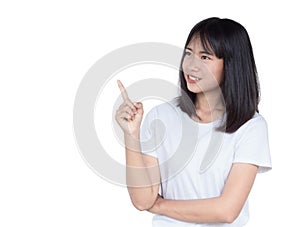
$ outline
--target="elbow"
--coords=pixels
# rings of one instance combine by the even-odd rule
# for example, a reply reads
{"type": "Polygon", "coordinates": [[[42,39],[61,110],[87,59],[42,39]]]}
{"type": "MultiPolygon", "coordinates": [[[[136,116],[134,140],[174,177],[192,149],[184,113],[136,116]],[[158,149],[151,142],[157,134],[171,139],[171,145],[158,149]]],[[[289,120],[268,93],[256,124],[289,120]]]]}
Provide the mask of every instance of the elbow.
{"type": "Polygon", "coordinates": [[[226,213],[223,218],[223,222],[229,224],[233,223],[236,219],[238,216],[235,212],[226,212],[226,213]]]}
{"type": "Polygon", "coordinates": [[[152,207],[147,207],[149,206],[141,204],[137,204],[133,203],[133,205],[137,210],[141,211],[145,211],[151,208],[152,207]]]}
{"type": "Polygon", "coordinates": [[[239,204],[235,204],[231,201],[226,201],[226,203],[223,203],[222,209],[219,210],[219,216],[221,220],[221,222],[229,224],[233,223],[238,217],[240,213],[242,208],[239,204]]]}
{"type": "Polygon", "coordinates": [[[132,202],[133,206],[138,210],[140,211],[144,211],[148,210],[152,207],[153,203],[148,203],[142,202],[136,203],[138,202],[132,202]]]}
{"type": "Polygon", "coordinates": [[[222,218],[223,222],[229,224],[233,223],[237,218],[239,215],[240,211],[241,210],[234,207],[227,207],[229,206],[225,207],[225,208],[222,213],[223,213],[222,218]]]}
{"type": "Polygon", "coordinates": [[[135,208],[140,211],[142,211],[149,210],[153,205],[155,201],[153,198],[153,200],[151,199],[152,200],[148,199],[150,200],[142,199],[144,200],[139,199],[141,200],[136,200],[132,198],[131,199],[132,203],[135,208]]]}

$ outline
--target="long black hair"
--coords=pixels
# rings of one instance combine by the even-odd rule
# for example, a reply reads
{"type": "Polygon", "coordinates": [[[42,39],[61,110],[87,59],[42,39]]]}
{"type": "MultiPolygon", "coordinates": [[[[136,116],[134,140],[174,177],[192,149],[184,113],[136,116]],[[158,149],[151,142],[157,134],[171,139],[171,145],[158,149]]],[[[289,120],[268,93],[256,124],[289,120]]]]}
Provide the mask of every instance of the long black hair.
{"type": "MultiPolygon", "coordinates": [[[[207,50],[212,50],[216,57],[224,60],[224,76],[220,86],[225,103],[226,113],[225,125],[222,126],[226,133],[233,133],[253,116],[258,110],[259,97],[260,97],[258,77],[251,43],[249,36],[245,28],[240,24],[232,20],[213,17],[204,20],[195,25],[190,32],[185,45],[185,49],[193,37],[197,36],[203,47],[207,50]]],[[[180,67],[179,76],[179,82],[182,90],[178,105],[182,111],[186,112],[190,117],[196,113],[195,108],[196,94],[188,90],[182,67],[182,63],[186,54],[183,54],[180,67]],[[193,107],[187,103],[194,103],[193,107]]]]}

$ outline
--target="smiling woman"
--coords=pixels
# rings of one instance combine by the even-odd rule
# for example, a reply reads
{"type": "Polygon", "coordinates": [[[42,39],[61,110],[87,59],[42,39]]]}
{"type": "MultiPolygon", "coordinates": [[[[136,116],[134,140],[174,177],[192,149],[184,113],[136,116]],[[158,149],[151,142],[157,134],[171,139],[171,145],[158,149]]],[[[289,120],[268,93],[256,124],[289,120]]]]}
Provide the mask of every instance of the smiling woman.
{"type": "Polygon", "coordinates": [[[147,115],[141,127],[141,123],[144,111],[142,103],[132,102],[128,96],[125,88],[119,80],[118,82],[124,101],[116,114],[116,119],[124,133],[126,148],[126,163],[129,168],[126,173],[129,194],[133,204],[138,210],[147,210],[155,214],[153,221],[153,226],[220,226],[240,227],[245,225],[249,218],[247,199],[255,179],[257,172],[264,172],[271,169],[271,163],[268,140],[268,133],[266,121],[258,112],[259,89],[255,63],[249,37],[245,28],[237,22],[229,19],[210,18],[196,24],[188,36],[181,62],[179,76],[181,91],[181,95],[172,101],[156,106],[147,115]],[[161,136],[159,127],[154,123],[156,119],[164,123],[165,134],[161,136]],[[152,149],[139,141],[150,141],[154,137],[152,149]],[[176,163],[182,164],[179,172],[174,171],[176,163]],[[174,162],[164,162],[172,158],[174,162]],[[181,162],[183,158],[187,158],[185,162],[181,162]],[[181,126],[186,131],[180,130],[181,126]]]}
{"type": "MultiPolygon", "coordinates": [[[[251,118],[258,109],[259,95],[259,87],[254,57],[251,43],[247,31],[241,24],[229,19],[210,18],[196,24],[191,31],[187,39],[185,46],[186,51],[182,61],[180,73],[180,79],[181,89],[187,93],[189,99],[197,105],[199,93],[189,90],[190,83],[186,83],[187,75],[193,70],[206,70],[206,78],[213,77],[215,80],[214,87],[217,83],[220,87],[226,109],[226,127],[226,132],[232,133],[251,118]]],[[[186,96],[181,96],[180,101],[180,108],[190,116],[197,116],[194,108],[187,106],[186,96]]],[[[207,93],[207,100],[211,96],[207,93]]]]}
{"type": "Polygon", "coordinates": [[[206,92],[206,94],[208,90],[214,90],[221,82],[223,78],[223,68],[224,60],[218,58],[212,53],[204,50],[203,45],[199,41],[199,37],[194,37],[189,43],[187,47],[186,46],[185,56],[183,60],[182,66],[185,78],[187,82],[188,89],[193,91],[193,93],[200,93],[206,92]],[[209,83],[205,83],[203,82],[209,79],[209,83]],[[190,86],[192,85],[199,85],[197,86],[190,86]],[[202,82],[204,84],[201,86],[202,82]]]}
{"type": "Polygon", "coordinates": [[[196,94],[198,102],[195,103],[196,111],[196,115],[190,117],[196,117],[204,122],[208,122],[216,118],[219,118],[223,111],[223,104],[222,93],[219,87],[223,79],[224,60],[215,56],[213,52],[210,49],[209,51],[205,50],[202,44],[198,35],[194,35],[186,48],[185,55],[183,59],[182,68],[188,91],[196,94]]]}

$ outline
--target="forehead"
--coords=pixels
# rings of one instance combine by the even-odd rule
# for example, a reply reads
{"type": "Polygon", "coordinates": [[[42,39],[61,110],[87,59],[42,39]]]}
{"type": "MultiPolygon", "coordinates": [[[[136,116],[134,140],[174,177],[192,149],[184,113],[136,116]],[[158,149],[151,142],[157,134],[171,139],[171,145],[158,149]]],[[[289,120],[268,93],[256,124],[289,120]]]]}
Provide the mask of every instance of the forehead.
{"type": "Polygon", "coordinates": [[[188,47],[193,47],[199,49],[203,49],[203,46],[199,35],[194,35],[189,42],[187,46],[188,47]]]}
{"type": "Polygon", "coordinates": [[[187,46],[187,48],[189,48],[197,51],[204,51],[210,53],[214,55],[214,53],[213,49],[206,39],[204,39],[198,34],[192,37],[187,46]]]}

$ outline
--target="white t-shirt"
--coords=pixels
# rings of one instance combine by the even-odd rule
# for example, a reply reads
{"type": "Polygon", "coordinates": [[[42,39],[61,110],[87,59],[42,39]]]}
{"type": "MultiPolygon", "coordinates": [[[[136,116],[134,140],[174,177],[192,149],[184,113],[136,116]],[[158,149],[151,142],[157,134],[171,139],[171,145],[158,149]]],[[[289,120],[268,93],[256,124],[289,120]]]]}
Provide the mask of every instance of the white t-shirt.
{"type": "MultiPolygon", "coordinates": [[[[267,124],[263,117],[257,113],[234,133],[223,133],[213,129],[222,123],[222,119],[209,123],[200,123],[193,120],[177,106],[176,100],[156,106],[148,113],[143,122],[141,129],[141,144],[142,152],[157,158],[159,163],[162,182],[161,183],[160,192],[165,199],[179,200],[202,199],[220,196],[233,163],[250,163],[259,166],[259,172],[264,172],[271,169],[271,161],[268,140],[267,124]]],[[[246,202],[239,216],[232,224],[218,223],[191,223],[179,221],[162,215],[155,215],[153,219],[153,226],[157,227],[190,226],[200,226],[241,227],[247,223],[249,217],[248,208],[248,202],[246,202]]]]}

